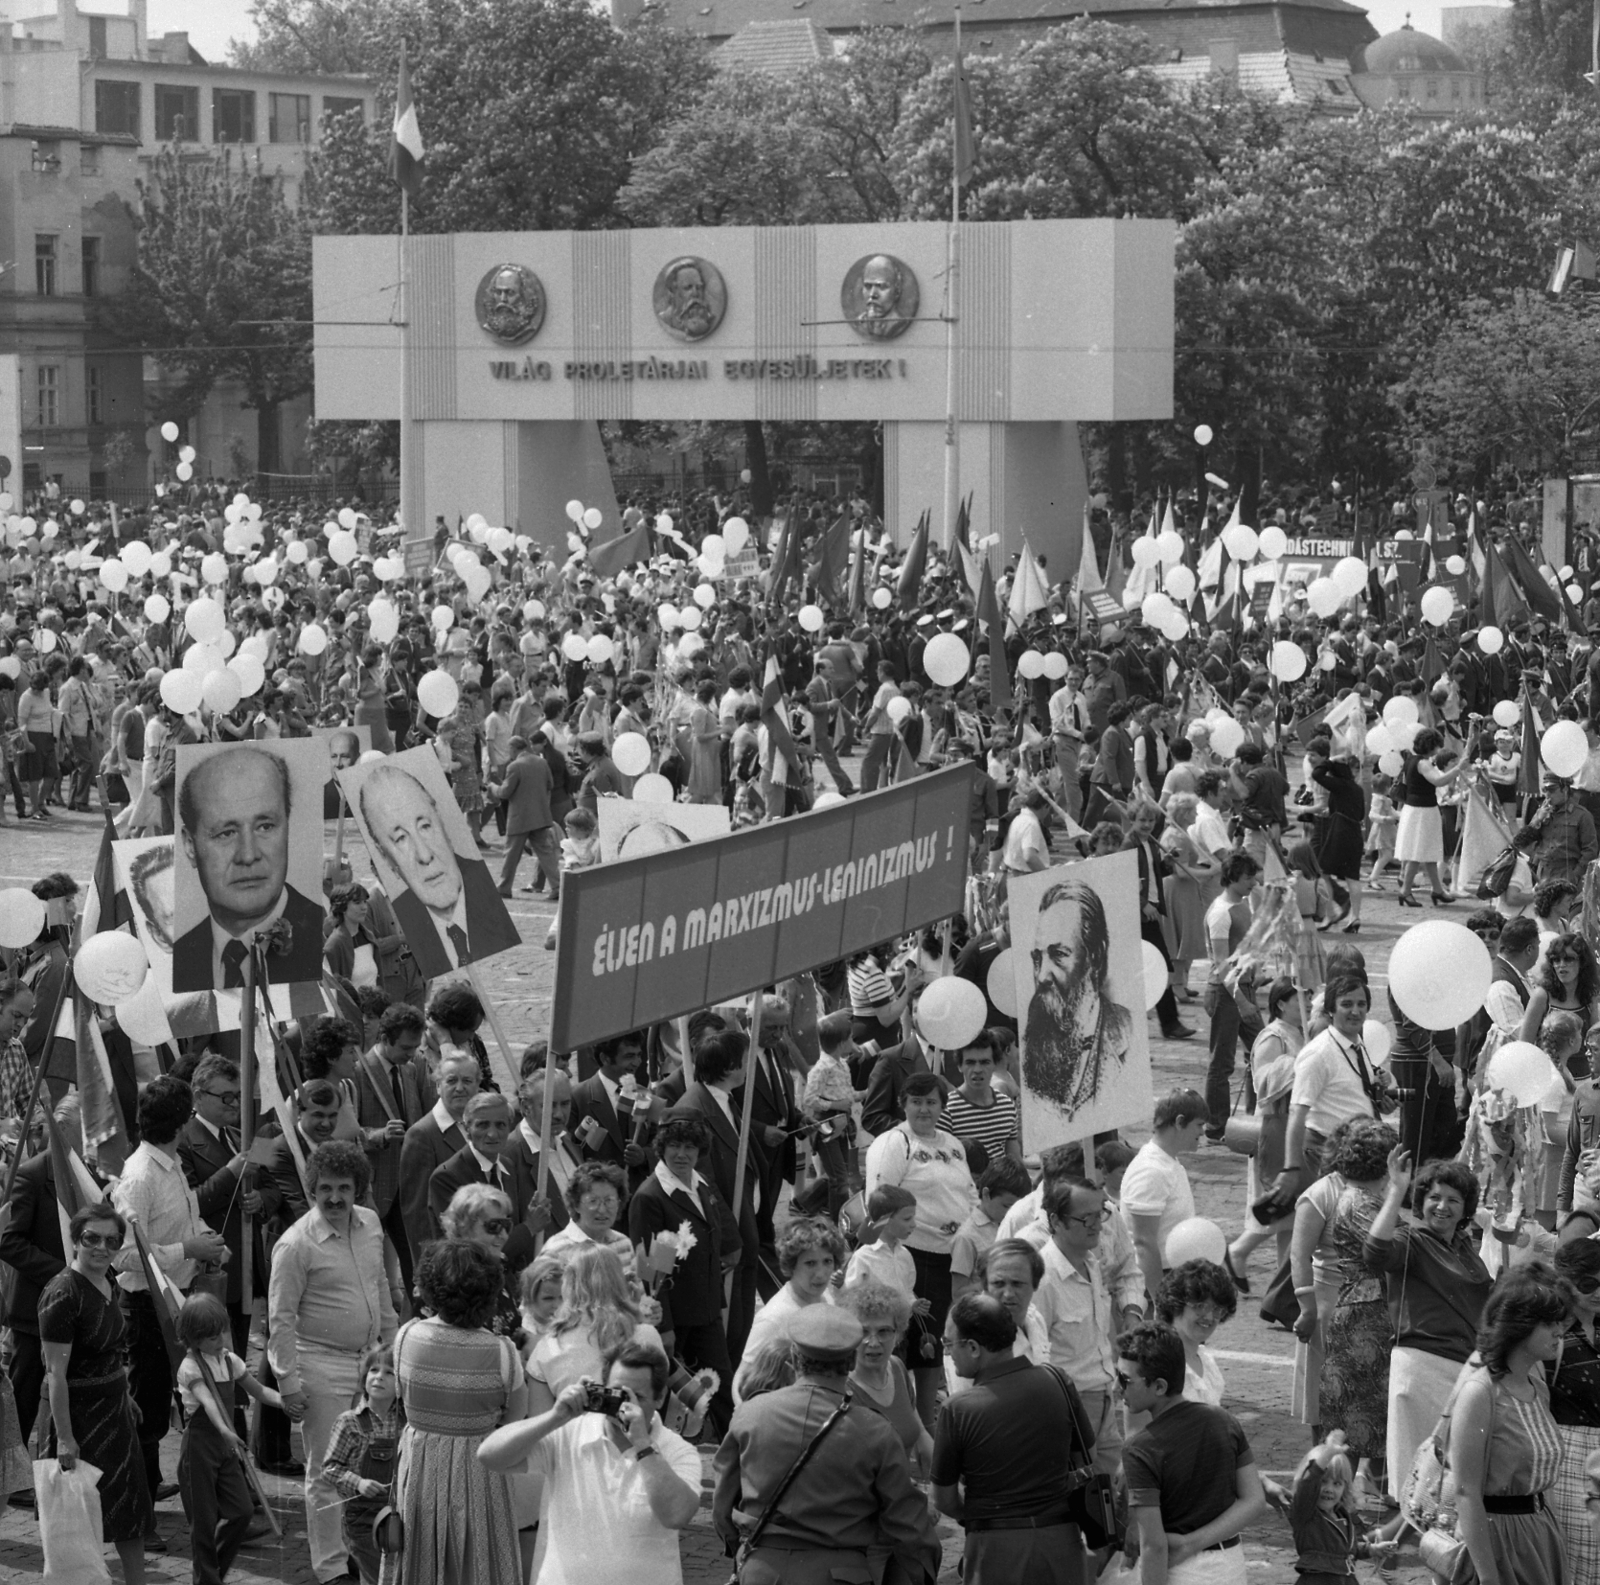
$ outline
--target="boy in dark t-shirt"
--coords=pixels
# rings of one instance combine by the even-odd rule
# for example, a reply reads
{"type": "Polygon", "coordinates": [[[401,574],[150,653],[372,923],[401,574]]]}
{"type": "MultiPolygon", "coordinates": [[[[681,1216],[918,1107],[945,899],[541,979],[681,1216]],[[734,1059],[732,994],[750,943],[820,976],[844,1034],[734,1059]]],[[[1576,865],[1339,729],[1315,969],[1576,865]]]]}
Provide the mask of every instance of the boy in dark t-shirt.
{"type": "Polygon", "coordinates": [[[1142,1585],[1181,1585],[1190,1573],[1183,1564],[1204,1551],[1223,1553],[1203,1574],[1209,1585],[1247,1580],[1239,1535],[1268,1510],[1250,1446],[1236,1418],[1221,1409],[1184,1399],[1185,1361],[1182,1339],[1168,1326],[1146,1322],[1119,1337],[1117,1380],[1130,1413],[1150,1412],[1150,1425],[1129,1438],[1121,1451],[1131,1519],[1138,1531],[1142,1585]]]}

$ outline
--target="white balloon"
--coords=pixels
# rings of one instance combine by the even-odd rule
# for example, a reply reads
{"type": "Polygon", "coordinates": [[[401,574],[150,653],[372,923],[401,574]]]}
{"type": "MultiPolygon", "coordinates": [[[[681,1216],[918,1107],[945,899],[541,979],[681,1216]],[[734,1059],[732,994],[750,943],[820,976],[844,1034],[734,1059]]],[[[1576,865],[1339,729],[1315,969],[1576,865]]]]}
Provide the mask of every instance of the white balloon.
{"type": "Polygon", "coordinates": [[[727,553],[725,540],[719,535],[714,533],[707,535],[700,545],[700,554],[703,559],[707,559],[720,563],[725,561],[727,553]]]}
{"type": "Polygon", "coordinates": [[[1172,600],[1186,602],[1192,598],[1196,587],[1196,578],[1193,570],[1186,566],[1176,566],[1166,573],[1164,579],[1166,591],[1172,600]]]}
{"type": "Polygon", "coordinates": [[[1067,656],[1059,651],[1052,651],[1045,656],[1044,676],[1048,678],[1057,681],[1064,679],[1069,668],[1067,656]]]}
{"type": "Polygon", "coordinates": [[[1477,642],[1482,653],[1489,655],[1497,654],[1504,646],[1504,633],[1496,626],[1485,626],[1478,631],[1477,642]]]}
{"type": "Polygon", "coordinates": [[[1415,699],[1409,695],[1394,695],[1385,704],[1382,711],[1382,719],[1385,725],[1392,729],[1398,725],[1416,725],[1420,719],[1420,713],[1415,699]]]}
{"type": "Polygon", "coordinates": [[[892,590],[881,585],[872,592],[871,601],[874,607],[880,611],[888,608],[892,602],[893,598],[892,590]]]}
{"type": "Polygon", "coordinates": [[[1368,570],[1366,563],[1357,557],[1350,556],[1340,559],[1333,568],[1330,576],[1341,595],[1348,599],[1359,595],[1367,588],[1368,570]]]}
{"type": "Polygon", "coordinates": [[[703,610],[708,610],[716,601],[716,591],[713,586],[708,583],[700,583],[693,591],[693,601],[703,610]]]}
{"type": "Polygon", "coordinates": [[[358,516],[354,509],[347,506],[338,510],[337,519],[340,527],[348,531],[356,528],[358,516]]]}
{"type": "Polygon", "coordinates": [[[677,642],[676,650],[677,656],[682,659],[691,659],[704,651],[705,645],[698,633],[685,631],[677,642]]]}
{"type": "Polygon", "coordinates": [[[603,520],[603,513],[597,507],[589,507],[583,512],[582,523],[591,531],[600,527],[603,520]]]}
{"type": "Polygon", "coordinates": [[[223,667],[227,662],[219,646],[212,644],[195,644],[185,652],[182,662],[182,669],[202,679],[223,667]]]}
{"type": "Polygon", "coordinates": [[[170,553],[164,550],[153,554],[148,571],[153,578],[164,578],[170,575],[172,571],[172,561],[170,553]]]}
{"type": "Polygon", "coordinates": [[[591,664],[601,666],[612,660],[615,654],[614,642],[605,634],[597,634],[588,640],[586,648],[586,657],[591,664]]]}
{"type": "Polygon", "coordinates": [[[1240,523],[1225,531],[1222,537],[1224,547],[1230,556],[1239,561],[1249,561],[1257,554],[1259,541],[1253,527],[1240,523]]]}
{"type": "Polygon", "coordinates": [[[1380,757],[1396,747],[1396,739],[1387,725],[1381,723],[1368,730],[1365,741],[1366,753],[1380,757]]]}
{"type": "Polygon", "coordinates": [[[1405,762],[1399,749],[1391,749],[1378,757],[1377,765],[1380,772],[1385,775],[1391,777],[1399,775],[1403,768],[1405,762]]]}
{"type": "Polygon", "coordinates": [[[1380,1065],[1387,1062],[1391,1051],[1393,1042],[1393,1032],[1389,1025],[1375,1018],[1368,1018],[1363,1025],[1362,1043],[1371,1061],[1380,1065]]]}
{"type": "Polygon", "coordinates": [[[1537,1106],[1557,1081],[1556,1070],[1549,1056],[1533,1042],[1518,1040],[1500,1046],[1489,1058],[1485,1075],[1488,1087],[1502,1091],[1521,1107],[1537,1106]]]}
{"type": "Polygon", "coordinates": [[[247,570],[259,584],[265,587],[274,584],[279,574],[278,563],[272,557],[265,557],[251,565],[247,570]]]}
{"type": "Polygon", "coordinates": [[[1287,551],[1288,539],[1283,529],[1275,524],[1262,528],[1258,536],[1258,553],[1267,560],[1275,561],[1281,558],[1287,551]]]}
{"type": "Polygon", "coordinates": [[[1173,566],[1182,559],[1185,549],[1185,542],[1182,535],[1175,530],[1164,530],[1157,538],[1157,547],[1160,559],[1165,566],[1173,566]]]}
{"type": "Polygon", "coordinates": [[[75,985],[94,1002],[113,1007],[132,998],[143,984],[149,969],[148,959],[144,948],[136,936],[120,930],[105,930],[89,936],[78,949],[73,960],[75,985]]]}
{"type": "Polygon", "coordinates": [[[197,454],[195,447],[186,444],[179,449],[179,459],[185,462],[192,463],[196,460],[197,454]]]}
{"type": "Polygon", "coordinates": [[[120,560],[133,576],[142,578],[150,569],[153,553],[149,545],[141,540],[133,540],[123,547],[120,553],[120,560]]]}
{"type": "Polygon", "coordinates": [[[587,660],[587,642],[580,633],[567,633],[561,641],[562,654],[570,661],[578,662],[587,660]]]}
{"type": "Polygon", "coordinates": [[[1177,1222],[1168,1236],[1163,1253],[1163,1265],[1173,1269],[1190,1261],[1201,1260],[1220,1266],[1225,1258],[1227,1243],[1226,1236],[1217,1224],[1206,1218],[1196,1216],[1177,1222]]]}
{"type": "Polygon", "coordinates": [[[173,443],[177,441],[180,431],[177,423],[169,420],[163,423],[160,431],[163,439],[169,443],[173,443]]]}
{"type": "Polygon", "coordinates": [[[963,1050],[984,1028],[988,1006],[984,993],[973,982],[951,975],[944,975],[930,982],[918,997],[915,1015],[916,1025],[925,1040],[936,1049],[954,1051],[963,1050]]]}
{"type": "Polygon", "coordinates": [[[213,552],[203,558],[201,564],[201,576],[208,585],[221,585],[227,581],[229,571],[227,559],[222,553],[213,552]]]}
{"type": "Polygon", "coordinates": [[[1142,984],[1146,1012],[1153,1010],[1169,988],[1170,974],[1168,963],[1158,948],[1148,941],[1141,941],[1142,984]]]}
{"type": "Polygon", "coordinates": [[[226,614],[222,605],[217,601],[206,596],[199,596],[185,608],[184,621],[187,634],[201,644],[214,642],[226,628],[226,614]]]}
{"type": "Polygon", "coordinates": [[[1288,640],[1274,641],[1270,654],[1270,671],[1279,681],[1292,683],[1305,675],[1308,663],[1304,651],[1298,644],[1288,640]]]}
{"type": "Polygon", "coordinates": [[[669,602],[664,602],[657,607],[658,622],[662,629],[669,631],[675,629],[679,626],[679,613],[677,608],[669,602]]]}
{"type": "Polygon", "coordinates": [[[440,719],[448,716],[456,709],[459,698],[459,687],[455,679],[447,672],[437,669],[425,673],[417,684],[417,699],[426,713],[440,719]]]}
{"type": "Polygon", "coordinates": [[[897,725],[906,720],[912,713],[912,703],[902,695],[897,695],[888,702],[885,710],[891,721],[897,725]]]}
{"type": "Polygon", "coordinates": [[[1483,1006],[1491,980],[1491,958],[1486,944],[1464,925],[1446,920],[1430,920],[1409,928],[1395,944],[1390,956],[1388,982],[1397,1007],[1413,1021],[1427,1030],[1453,1029],[1468,1020],[1483,1006]]]}
{"type": "Polygon", "coordinates": [[[1464,558],[1458,555],[1451,555],[1445,559],[1445,569],[1451,576],[1456,577],[1463,575],[1466,569],[1466,563],[1464,558]]]}
{"type": "Polygon", "coordinates": [[[432,609],[430,619],[432,627],[442,632],[447,630],[454,624],[455,614],[452,607],[441,605],[432,609]]]}
{"type": "Polygon", "coordinates": [[[651,758],[650,744],[644,735],[636,732],[627,732],[618,736],[613,743],[611,757],[619,772],[626,776],[640,776],[649,770],[651,758]]]}
{"type": "Polygon", "coordinates": [[[1206,447],[1210,445],[1213,439],[1213,432],[1210,426],[1202,423],[1195,426],[1193,433],[1196,444],[1202,447],[1206,447]]]}
{"type": "Polygon", "coordinates": [[[309,623],[301,631],[297,644],[297,651],[313,657],[322,654],[329,642],[327,631],[317,623],[309,623]]]}
{"type": "Polygon", "coordinates": [[[797,620],[802,629],[807,632],[814,633],[821,631],[825,621],[824,614],[820,607],[811,604],[800,607],[797,620]]]}
{"type": "Polygon", "coordinates": [[[737,557],[749,541],[750,535],[748,526],[744,518],[734,517],[727,520],[722,526],[722,535],[728,556],[737,557]]]}
{"type": "Polygon", "coordinates": [[[526,621],[533,622],[542,621],[546,615],[546,609],[543,603],[536,599],[531,599],[523,606],[523,614],[526,621]]]}
{"type": "Polygon", "coordinates": [[[113,559],[103,562],[99,569],[99,582],[111,593],[120,593],[127,586],[129,579],[128,568],[119,560],[113,559]]]}
{"type": "Polygon", "coordinates": [[[179,462],[174,469],[177,479],[182,482],[188,482],[193,476],[193,465],[186,462],[179,462]]]}
{"type": "Polygon", "coordinates": [[[1155,590],[1146,595],[1141,603],[1141,615],[1146,623],[1153,626],[1158,625],[1163,618],[1171,613],[1175,608],[1169,596],[1160,590],[1155,590]]]}
{"type": "Polygon", "coordinates": [[[1307,602],[1312,612],[1320,617],[1330,617],[1342,602],[1343,598],[1331,578],[1320,576],[1312,580],[1306,591],[1307,602]]]}
{"type": "Polygon", "coordinates": [[[954,687],[967,675],[971,662],[970,652],[962,639],[954,633],[939,633],[928,642],[923,655],[923,666],[929,678],[939,687],[954,687]]]}
{"type": "Polygon", "coordinates": [[[265,669],[262,659],[253,651],[243,650],[228,663],[228,668],[239,679],[242,697],[253,697],[259,690],[265,681],[265,669]]]}
{"type": "Polygon", "coordinates": [[[26,888],[8,888],[0,892],[0,947],[16,950],[30,945],[36,941],[46,922],[47,910],[44,902],[26,888]]]}
{"type": "Polygon", "coordinates": [[[165,672],[160,685],[160,697],[165,705],[179,715],[189,714],[200,705],[202,697],[202,680],[199,674],[179,668],[165,672]]]}
{"type": "Polygon", "coordinates": [[[1019,1007],[1015,975],[1015,954],[1012,948],[1006,947],[996,954],[986,975],[986,987],[989,999],[999,1012],[1008,1017],[1018,1017],[1019,1007]]]}
{"type": "Polygon", "coordinates": [[[1436,585],[1425,590],[1419,603],[1421,618],[1432,626],[1442,626],[1449,620],[1454,608],[1454,598],[1450,589],[1436,585]]]}
{"type": "Polygon", "coordinates": [[[580,500],[572,499],[566,503],[565,511],[568,518],[575,523],[579,522],[583,516],[584,508],[583,504],[580,500]]]}
{"type": "Polygon", "coordinates": [[[203,702],[216,714],[226,714],[237,706],[243,696],[242,682],[238,675],[226,665],[203,678],[202,687],[203,702]]]}
{"type": "Polygon", "coordinates": [[[1022,653],[1017,662],[1017,670],[1020,675],[1030,680],[1036,679],[1044,673],[1044,657],[1040,652],[1030,649],[1022,653]]]}
{"type": "Polygon", "coordinates": [[[373,643],[388,644],[399,634],[399,614],[397,608],[386,599],[376,598],[368,605],[369,635],[373,643]]]}
{"type": "Polygon", "coordinates": [[[132,1041],[152,1048],[164,1043],[173,1043],[174,1039],[166,1014],[159,986],[154,976],[148,975],[134,996],[114,1007],[114,1016],[118,1025],[132,1041]]]}
{"type": "Polygon", "coordinates": [[[633,794],[634,802],[669,804],[674,801],[674,794],[671,782],[659,773],[647,773],[639,778],[634,785],[633,794]]]}
{"type": "Polygon", "coordinates": [[[687,632],[694,633],[702,626],[703,614],[699,607],[694,605],[688,605],[679,611],[678,625],[687,632]]]}
{"type": "Polygon", "coordinates": [[[290,542],[285,546],[285,553],[289,561],[298,564],[303,564],[307,561],[309,554],[306,544],[298,539],[290,542]]]}
{"type": "Polygon", "coordinates": [[[154,623],[163,623],[170,614],[170,605],[166,598],[159,594],[152,594],[145,600],[143,608],[147,619],[154,623]]]}
{"type": "Polygon", "coordinates": [[[1586,733],[1578,722],[1562,720],[1556,722],[1546,730],[1540,742],[1540,756],[1544,765],[1553,775],[1564,779],[1574,777],[1583,767],[1588,757],[1589,749],[1586,733]]]}
{"type": "Polygon", "coordinates": [[[1245,735],[1243,726],[1229,716],[1217,722],[1211,729],[1211,747],[1218,756],[1225,759],[1231,758],[1243,743],[1245,735]]]}
{"type": "Polygon", "coordinates": [[[1496,703],[1491,713],[1494,721],[1498,726],[1508,729],[1516,727],[1521,717],[1521,709],[1518,701],[1506,699],[1496,703]]]}
{"type": "Polygon", "coordinates": [[[359,545],[355,535],[347,531],[342,531],[332,536],[329,541],[329,555],[339,566],[345,566],[354,560],[359,553],[359,545]]]}
{"type": "Polygon", "coordinates": [[[58,636],[52,628],[42,627],[35,632],[35,645],[42,654],[48,654],[54,652],[58,646],[58,636]]]}
{"type": "Polygon", "coordinates": [[[1160,560],[1160,551],[1155,538],[1144,535],[1133,541],[1131,548],[1131,558],[1135,566],[1147,568],[1155,565],[1160,560]]]}

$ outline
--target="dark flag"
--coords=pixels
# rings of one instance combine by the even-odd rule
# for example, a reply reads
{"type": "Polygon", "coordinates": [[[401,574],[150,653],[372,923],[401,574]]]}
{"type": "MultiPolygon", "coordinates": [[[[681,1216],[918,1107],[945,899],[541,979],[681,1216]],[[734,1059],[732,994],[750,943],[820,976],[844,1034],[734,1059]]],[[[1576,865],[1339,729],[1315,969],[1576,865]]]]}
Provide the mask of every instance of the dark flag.
{"type": "Polygon", "coordinates": [[[916,609],[920,586],[926,574],[930,515],[925,510],[918,522],[913,538],[899,573],[897,586],[900,608],[907,615],[916,609]]]}
{"type": "Polygon", "coordinates": [[[649,560],[652,552],[651,532],[647,524],[641,519],[636,526],[611,539],[588,548],[587,554],[590,567],[599,578],[614,578],[629,565],[649,560]]]}
{"type": "Polygon", "coordinates": [[[1544,579],[1526,549],[1514,533],[1506,536],[1502,543],[1504,564],[1521,590],[1529,607],[1548,621],[1560,623],[1565,619],[1563,596],[1544,579]]]}
{"type": "Polygon", "coordinates": [[[819,594],[830,602],[839,599],[840,585],[848,566],[850,545],[851,519],[847,512],[841,515],[822,537],[816,569],[816,582],[819,594]]]}
{"type": "Polygon", "coordinates": [[[404,41],[401,41],[397,88],[395,101],[390,166],[391,176],[410,198],[416,198],[420,190],[425,151],[411,91],[404,41]]]}
{"type": "Polygon", "coordinates": [[[990,696],[991,710],[996,711],[1011,699],[1011,687],[1006,658],[1004,625],[999,608],[992,572],[986,556],[982,565],[976,604],[976,618],[986,626],[990,653],[990,696]]]}

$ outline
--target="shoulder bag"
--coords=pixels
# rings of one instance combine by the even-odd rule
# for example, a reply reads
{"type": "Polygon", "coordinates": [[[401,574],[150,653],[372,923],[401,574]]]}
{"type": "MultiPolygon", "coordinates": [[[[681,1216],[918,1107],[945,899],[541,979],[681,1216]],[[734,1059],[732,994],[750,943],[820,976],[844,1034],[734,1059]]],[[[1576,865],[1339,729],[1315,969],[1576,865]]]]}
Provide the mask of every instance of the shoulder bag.
{"type": "MultiPolygon", "coordinates": [[[[1401,1491],[1401,1508],[1409,1523],[1419,1531],[1419,1557],[1439,1585],[1467,1585],[1478,1578],[1456,1515],[1455,1481],[1449,1466],[1449,1438],[1454,1407],[1462,1385],[1469,1379],[1464,1370],[1456,1383],[1432,1435],[1419,1446],[1401,1491]]],[[[1490,1417],[1487,1436],[1493,1439],[1493,1385],[1491,1381],[1490,1417]]]]}
{"type": "Polygon", "coordinates": [[[1074,1428],[1074,1445],[1069,1457],[1067,1481],[1067,1508],[1082,1534],[1085,1545],[1093,1552],[1108,1546],[1121,1548],[1124,1538],[1124,1529],[1111,1476],[1094,1467],[1092,1451],[1094,1439],[1076,1388],[1058,1367],[1047,1364],[1044,1368],[1054,1377],[1066,1400],[1074,1428]]]}
{"type": "Polygon", "coordinates": [[[742,1539],[735,1555],[733,1571],[729,1577],[728,1585],[739,1585],[740,1571],[758,1546],[769,1524],[777,1517],[779,1505],[792,1483],[813,1456],[820,1444],[851,1407],[853,1395],[847,1391],[836,1408],[823,1423],[781,1479],[766,1507],[747,1536],[742,1539]]]}

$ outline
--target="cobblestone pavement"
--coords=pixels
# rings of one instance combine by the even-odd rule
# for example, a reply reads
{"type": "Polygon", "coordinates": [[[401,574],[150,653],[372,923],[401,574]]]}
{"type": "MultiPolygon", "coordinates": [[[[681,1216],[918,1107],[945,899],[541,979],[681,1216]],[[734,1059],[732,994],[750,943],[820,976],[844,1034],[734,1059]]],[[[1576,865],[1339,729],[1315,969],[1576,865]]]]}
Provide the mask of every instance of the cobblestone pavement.
{"type": "MultiPolygon", "coordinates": [[[[1243,1299],[1236,1317],[1219,1331],[1213,1343],[1227,1377],[1227,1404],[1244,1424],[1260,1467],[1266,1472],[1291,1472],[1308,1445],[1307,1434],[1289,1413],[1293,1340],[1259,1320],[1253,1300],[1243,1299]]],[[[524,865],[512,910],[525,944],[483,965],[483,977],[515,1050],[546,1031],[555,957],[541,948],[553,909],[543,897],[525,897],[519,884],[532,877],[532,862],[524,865]]],[[[48,825],[0,823],[0,887],[25,883],[50,870],[64,869],[88,884],[102,827],[97,817],[57,812],[48,825]]],[[[286,1531],[284,1542],[255,1543],[242,1554],[229,1579],[240,1585],[314,1585],[305,1547],[303,1511],[297,1484],[265,1475],[265,1484],[286,1531]]],[[[1207,1147],[1188,1161],[1199,1213],[1215,1220],[1233,1235],[1243,1219],[1246,1198],[1244,1160],[1220,1147],[1207,1147]]],[[[1165,1041],[1150,1022],[1157,1093],[1180,1083],[1200,1086],[1206,1066],[1205,1016],[1196,1002],[1184,1009],[1197,1034],[1191,1041],[1165,1041]]],[[[1367,895],[1359,943],[1366,954],[1376,991],[1381,993],[1390,949],[1402,928],[1415,920],[1400,916],[1391,882],[1387,892],[1367,895]]],[[[31,1511],[4,1508],[0,1513],[0,1585],[43,1573],[37,1528],[31,1511]]],[[[686,1585],[725,1585],[729,1568],[704,1507],[681,1541],[686,1585]]],[[[1287,1527],[1274,1516],[1245,1538],[1253,1579],[1277,1582],[1293,1579],[1293,1554],[1287,1527]]],[[[186,1523],[175,1499],[160,1508],[160,1527],[172,1550],[149,1561],[151,1585],[190,1579],[186,1523]]],[[[1386,1578],[1402,1585],[1427,1585],[1427,1573],[1409,1552],[1386,1578]]],[[[960,1531],[945,1523],[945,1580],[955,1581],[960,1531]]],[[[358,842],[349,854],[358,879],[371,879],[368,859],[358,842]]],[[[1257,1295],[1268,1279],[1268,1247],[1261,1249],[1253,1267],[1257,1295]]],[[[162,1452],[169,1478],[177,1468],[178,1438],[173,1434],[162,1452]]],[[[1360,1574],[1376,1578],[1375,1567],[1364,1563],[1360,1574]]],[[[1137,1144],[1148,1131],[1132,1130],[1129,1135],[1137,1144]]],[[[1464,918],[1464,903],[1447,912],[1464,918]]]]}

